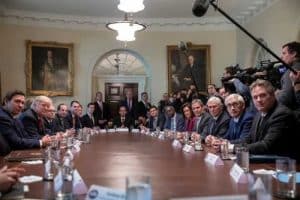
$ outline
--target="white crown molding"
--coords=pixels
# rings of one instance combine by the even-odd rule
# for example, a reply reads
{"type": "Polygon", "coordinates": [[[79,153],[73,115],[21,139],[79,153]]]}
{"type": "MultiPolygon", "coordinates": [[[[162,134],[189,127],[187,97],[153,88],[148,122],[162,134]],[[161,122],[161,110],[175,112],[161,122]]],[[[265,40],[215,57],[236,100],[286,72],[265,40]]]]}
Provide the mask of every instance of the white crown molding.
{"type": "MultiPolygon", "coordinates": [[[[107,30],[105,26],[108,22],[119,21],[123,19],[117,18],[99,18],[86,16],[58,15],[59,14],[33,12],[5,9],[5,7],[2,13],[0,11],[0,18],[2,18],[2,23],[9,24],[31,26],[49,27],[56,28],[85,29],[83,30],[107,30]]],[[[214,30],[234,30],[235,28],[232,24],[223,17],[206,17],[198,18],[168,18],[134,19],[137,21],[144,24],[148,27],[145,31],[191,31],[214,30]]]]}

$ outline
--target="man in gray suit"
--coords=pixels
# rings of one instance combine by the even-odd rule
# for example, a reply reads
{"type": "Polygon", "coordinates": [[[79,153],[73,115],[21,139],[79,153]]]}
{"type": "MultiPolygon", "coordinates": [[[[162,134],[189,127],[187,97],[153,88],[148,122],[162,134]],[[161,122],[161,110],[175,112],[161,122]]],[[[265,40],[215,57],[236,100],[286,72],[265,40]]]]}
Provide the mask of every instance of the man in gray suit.
{"type": "MultiPolygon", "coordinates": [[[[280,103],[290,108],[291,109],[295,109],[297,104],[296,103],[296,99],[292,82],[289,76],[289,75],[291,71],[290,70],[286,70],[284,74],[282,76],[280,82],[281,80],[281,90],[277,90],[276,93],[276,97],[279,102],[280,103]]],[[[298,42],[292,42],[285,44],[282,48],[281,59],[286,63],[296,70],[300,70],[300,43],[298,42]]]]}
{"type": "Polygon", "coordinates": [[[211,118],[210,114],[205,111],[205,108],[203,102],[199,99],[194,99],[192,102],[192,109],[196,119],[195,127],[194,125],[193,131],[196,131],[198,134],[202,134],[204,128],[207,124],[210,118],[211,118]]]}

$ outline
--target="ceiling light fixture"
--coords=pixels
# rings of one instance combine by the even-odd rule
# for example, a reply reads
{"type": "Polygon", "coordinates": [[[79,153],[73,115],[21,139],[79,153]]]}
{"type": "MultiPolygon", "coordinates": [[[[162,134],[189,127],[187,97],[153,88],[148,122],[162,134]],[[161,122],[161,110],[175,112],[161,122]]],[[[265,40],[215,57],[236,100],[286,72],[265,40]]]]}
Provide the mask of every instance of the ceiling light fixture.
{"type": "Polygon", "coordinates": [[[118,6],[118,9],[127,13],[135,13],[140,11],[144,9],[145,7],[143,3],[144,0],[120,0],[120,2],[118,6]]]}
{"type": "Polygon", "coordinates": [[[127,42],[133,41],[136,39],[135,36],[135,32],[144,30],[146,27],[145,25],[135,22],[131,19],[129,21],[128,16],[128,15],[129,14],[125,13],[125,18],[123,21],[119,21],[111,23],[109,23],[105,26],[109,29],[115,31],[117,31],[118,34],[116,38],[117,40],[127,42]]]}

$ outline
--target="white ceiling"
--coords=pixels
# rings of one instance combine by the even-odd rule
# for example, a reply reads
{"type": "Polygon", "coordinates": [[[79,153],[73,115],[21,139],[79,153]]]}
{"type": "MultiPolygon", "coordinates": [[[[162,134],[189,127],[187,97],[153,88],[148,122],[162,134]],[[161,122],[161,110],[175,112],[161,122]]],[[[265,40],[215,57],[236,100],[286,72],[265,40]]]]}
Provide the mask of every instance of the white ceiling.
{"type": "MultiPolygon", "coordinates": [[[[115,19],[123,19],[124,14],[116,8],[120,0],[0,0],[0,13],[4,19],[21,18],[25,19],[34,18],[34,20],[43,19],[47,14],[48,21],[60,19],[63,18],[70,20],[72,17],[73,23],[77,20],[79,25],[84,18],[85,22],[91,22],[100,24],[104,24],[115,19]]],[[[186,24],[197,24],[201,26],[200,19],[192,15],[192,8],[193,0],[144,0],[145,10],[135,14],[133,17],[151,26],[151,24],[167,25],[186,24]]],[[[254,16],[261,13],[277,0],[219,0],[218,5],[232,17],[243,23],[249,21],[254,16]]],[[[210,18],[216,20],[226,21],[225,18],[211,7],[210,8],[204,18],[211,24],[210,18]]]]}

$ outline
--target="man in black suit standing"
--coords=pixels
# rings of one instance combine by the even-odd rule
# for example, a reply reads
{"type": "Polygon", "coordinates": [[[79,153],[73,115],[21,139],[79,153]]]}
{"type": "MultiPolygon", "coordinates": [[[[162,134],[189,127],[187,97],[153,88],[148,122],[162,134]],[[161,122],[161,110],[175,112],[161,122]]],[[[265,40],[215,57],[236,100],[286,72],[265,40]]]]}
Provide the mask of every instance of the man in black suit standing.
{"type": "Polygon", "coordinates": [[[137,107],[137,100],[133,98],[133,93],[131,89],[130,89],[128,90],[127,90],[125,99],[120,102],[120,106],[125,106],[127,110],[128,114],[132,119],[137,120],[137,115],[136,111],[137,107]]]}
{"type": "Polygon", "coordinates": [[[94,127],[96,123],[96,119],[95,119],[93,114],[95,109],[95,107],[94,103],[89,103],[87,106],[87,113],[82,117],[81,118],[81,123],[83,127],[92,128],[94,127]]]}
{"type": "Polygon", "coordinates": [[[147,92],[142,92],[141,95],[141,101],[138,102],[137,107],[137,117],[141,117],[140,116],[147,118],[148,117],[148,113],[151,106],[151,105],[148,101],[148,96],[147,92]]]}
{"type": "Polygon", "coordinates": [[[292,130],[295,130],[296,120],[291,110],[283,105],[278,103],[275,96],[275,89],[269,81],[259,79],[251,84],[250,89],[254,104],[258,111],[254,118],[250,131],[250,136],[247,141],[250,154],[273,154],[292,157],[300,157],[296,154],[299,152],[299,146],[297,143],[299,140],[299,136],[298,132],[292,130]]]}
{"type": "Polygon", "coordinates": [[[101,127],[99,128],[104,128],[110,118],[110,114],[109,105],[103,101],[103,97],[102,92],[98,91],[96,94],[95,103],[94,101],[95,109],[95,110],[93,114],[94,115],[94,119],[98,119],[97,120],[95,125],[99,125],[101,127]]]}
{"type": "MultiPolygon", "coordinates": [[[[39,139],[31,137],[24,129],[23,125],[17,117],[20,114],[24,107],[25,99],[25,94],[21,91],[17,91],[8,92],[5,97],[5,105],[0,108],[0,133],[3,137],[3,139],[7,142],[11,150],[17,149],[21,149],[38,148],[46,146],[51,143],[51,139],[48,135],[44,136],[39,139]]],[[[4,148],[1,144],[0,148],[4,148]]]]}

